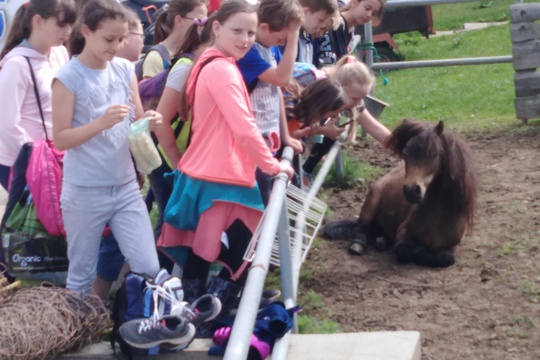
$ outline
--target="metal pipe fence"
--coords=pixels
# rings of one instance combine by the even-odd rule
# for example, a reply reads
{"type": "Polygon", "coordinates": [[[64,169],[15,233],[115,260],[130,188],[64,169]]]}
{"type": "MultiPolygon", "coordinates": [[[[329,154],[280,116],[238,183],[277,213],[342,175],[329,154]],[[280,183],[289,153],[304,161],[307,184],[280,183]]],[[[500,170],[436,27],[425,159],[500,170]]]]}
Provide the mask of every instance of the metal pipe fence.
{"type": "MultiPolygon", "coordinates": [[[[277,232],[279,246],[283,300],[287,308],[296,305],[299,276],[301,263],[291,244],[285,199],[286,195],[287,179],[285,174],[279,174],[275,179],[269,203],[263,219],[262,230],[254,260],[249,270],[248,277],[246,284],[224,357],[225,360],[235,360],[246,359],[248,354],[250,338],[252,333],[270,260],[273,243],[277,232]]],[[[373,50],[367,47],[366,54],[366,64],[375,69],[398,69],[428,67],[506,63],[512,61],[512,56],[502,56],[401,62],[397,63],[373,63],[373,50]]],[[[326,176],[334,162],[339,155],[341,147],[346,138],[346,131],[332,147],[316,176],[305,200],[306,206],[310,206],[310,202],[315,198],[326,176]]],[[[390,0],[386,2],[385,7],[391,7],[472,2],[476,2],[480,0],[390,0]]],[[[282,360],[287,358],[287,354],[291,331],[275,342],[272,356],[272,360],[282,360]]],[[[364,43],[372,44],[373,40],[371,22],[365,25],[364,43]]],[[[282,161],[292,164],[293,150],[287,147],[283,153],[282,161]]],[[[301,211],[295,225],[297,234],[302,232],[301,211]]],[[[517,3],[523,2],[516,0],[517,3]]]]}

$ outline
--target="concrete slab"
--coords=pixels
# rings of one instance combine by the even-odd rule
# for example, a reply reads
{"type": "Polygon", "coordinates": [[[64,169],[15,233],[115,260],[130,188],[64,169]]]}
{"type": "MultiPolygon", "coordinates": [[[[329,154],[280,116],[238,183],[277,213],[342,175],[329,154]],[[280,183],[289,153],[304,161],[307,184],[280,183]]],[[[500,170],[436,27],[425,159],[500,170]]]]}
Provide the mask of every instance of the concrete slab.
{"type": "MultiPolygon", "coordinates": [[[[357,359],[366,360],[421,360],[421,354],[420,333],[413,331],[399,331],[395,332],[372,332],[328,334],[316,334],[294,335],[290,336],[289,349],[287,360],[353,360],[357,359]]],[[[167,360],[178,359],[201,360],[220,359],[220,357],[211,357],[206,354],[211,344],[211,339],[197,339],[186,349],[179,353],[160,355],[158,360],[167,360]]],[[[103,342],[86,347],[77,353],[59,356],[58,360],[117,360],[108,343],[103,342]]],[[[134,359],[156,359],[156,356],[139,356],[134,359]]]]}

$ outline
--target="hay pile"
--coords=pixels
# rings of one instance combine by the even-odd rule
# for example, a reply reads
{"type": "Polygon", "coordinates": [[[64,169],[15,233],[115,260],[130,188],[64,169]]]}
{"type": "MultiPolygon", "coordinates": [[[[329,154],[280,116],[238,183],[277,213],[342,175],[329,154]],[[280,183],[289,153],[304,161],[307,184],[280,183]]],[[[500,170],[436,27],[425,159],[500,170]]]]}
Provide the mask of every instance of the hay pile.
{"type": "Polygon", "coordinates": [[[22,289],[12,294],[6,295],[4,291],[0,298],[0,359],[27,360],[55,359],[61,353],[75,351],[93,342],[101,340],[104,332],[110,325],[110,317],[107,309],[98,297],[91,295],[81,295],[60,287],[43,286],[22,289]]]}

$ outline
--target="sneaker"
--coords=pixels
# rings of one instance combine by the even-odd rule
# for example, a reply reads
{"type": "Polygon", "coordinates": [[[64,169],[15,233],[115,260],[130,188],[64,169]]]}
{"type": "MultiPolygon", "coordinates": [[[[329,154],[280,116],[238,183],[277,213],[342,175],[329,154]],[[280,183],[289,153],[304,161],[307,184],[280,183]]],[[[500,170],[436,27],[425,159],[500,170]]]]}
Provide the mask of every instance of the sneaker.
{"type": "Polygon", "coordinates": [[[210,294],[205,294],[197,299],[189,306],[190,310],[195,313],[195,317],[191,322],[197,327],[204,322],[208,322],[216,318],[220,313],[222,309],[221,301],[216,297],[210,294]]]}
{"type": "Polygon", "coordinates": [[[195,300],[191,305],[186,302],[177,303],[172,306],[170,315],[186,319],[197,327],[204,322],[210,321],[216,318],[220,314],[222,307],[221,301],[216,297],[210,294],[205,294],[195,300]]]}
{"type": "Polygon", "coordinates": [[[143,349],[148,349],[163,344],[173,347],[187,346],[192,340],[196,334],[195,326],[185,319],[174,316],[166,316],[159,320],[149,319],[138,319],[126,322],[119,329],[120,334],[125,341],[134,348],[143,349]]]}

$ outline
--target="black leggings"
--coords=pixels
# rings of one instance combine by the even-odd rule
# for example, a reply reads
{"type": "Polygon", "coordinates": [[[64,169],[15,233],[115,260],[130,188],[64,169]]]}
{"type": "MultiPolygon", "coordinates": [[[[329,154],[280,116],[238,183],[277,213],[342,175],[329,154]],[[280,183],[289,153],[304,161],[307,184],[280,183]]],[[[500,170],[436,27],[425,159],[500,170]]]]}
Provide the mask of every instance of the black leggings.
{"type": "Polygon", "coordinates": [[[315,168],[320,161],[330,150],[335,142],[336,141],[324,136],[322,143],[318,143],[313,146],[308,157],[304,163],[302,167],[304,172],[312,174],[315,168]]]}
{"type": "MultiPolygon", "coordinates": [[[[229,240],[229,250],[222,244],[218,260],[226,264],[235,273],[242,265],[244,261],[243,257],[252,236],[251,231],[239,220],[237,220],[225,231],[229,240]]],[[[197,255],[190,249],[184,268],[183,275],[183,279],[201,279],[207,277],[210,267],[210,263],[197,255]]],[[[218,276],[223,279],[230,280],[231,274],[227,268],[223,268],[218,276]]],[[[235,283],[243,285],[247,279],[247,271],[244,271],[235,283]]]]}

